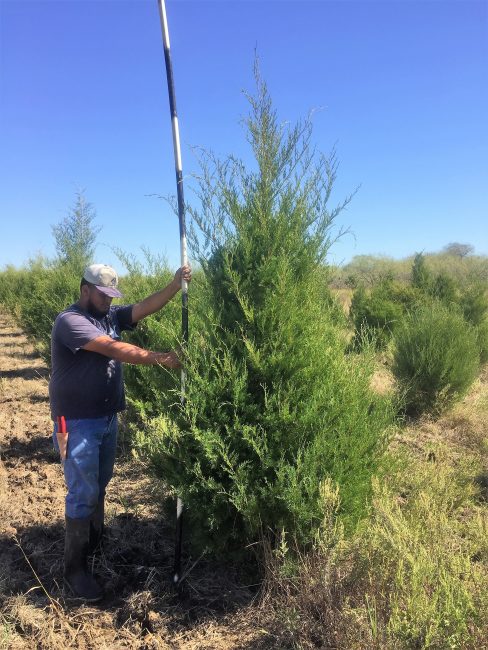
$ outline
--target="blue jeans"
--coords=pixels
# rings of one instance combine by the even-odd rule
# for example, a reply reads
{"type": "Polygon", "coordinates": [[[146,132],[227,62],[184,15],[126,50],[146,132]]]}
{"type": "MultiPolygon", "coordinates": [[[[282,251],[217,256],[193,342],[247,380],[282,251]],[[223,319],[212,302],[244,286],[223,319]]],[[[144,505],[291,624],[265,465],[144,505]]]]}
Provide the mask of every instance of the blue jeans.
{"type": "MultiPolygon", "coordinates": [[[[76,519],[85,518],[92,514],[99,500],[104,497],[106,487],[112,477],[116,453],[117,431],[117,415],[113,414],[102,418],[67,419],[68,442],[66,460],[62,462],[66,484],[68,491],[66,498],[66,516],[76,519]]],[[[56,437],[57,427],[55,422],[53,436],[54,447],[59,453],[59,448],[56,437]]]]}

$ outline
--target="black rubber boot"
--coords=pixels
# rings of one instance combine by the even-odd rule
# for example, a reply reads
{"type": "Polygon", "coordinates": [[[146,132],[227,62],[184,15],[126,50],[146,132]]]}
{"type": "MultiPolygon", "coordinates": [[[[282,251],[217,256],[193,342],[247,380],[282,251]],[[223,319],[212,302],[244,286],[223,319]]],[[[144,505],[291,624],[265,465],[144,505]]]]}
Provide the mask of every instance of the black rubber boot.
{"type": "Polygon", "coordinates": [[[88,550],[88,555],[93,553],[101,548],[104,529],[104,499],[103,496],[98,503],[90,519],[89,543],[88,550]]]}
{"type": "Polygon", "coordinates": [[[66,527],[64,569],[64,580],[70,591],[72,596],[86,602],[98,602],[103,596],[103,591],[91,574],[87,570],[87,561],[90,527],[90,517],[82,519],[74,519],[67,517],[65,517],[66,527]]]}

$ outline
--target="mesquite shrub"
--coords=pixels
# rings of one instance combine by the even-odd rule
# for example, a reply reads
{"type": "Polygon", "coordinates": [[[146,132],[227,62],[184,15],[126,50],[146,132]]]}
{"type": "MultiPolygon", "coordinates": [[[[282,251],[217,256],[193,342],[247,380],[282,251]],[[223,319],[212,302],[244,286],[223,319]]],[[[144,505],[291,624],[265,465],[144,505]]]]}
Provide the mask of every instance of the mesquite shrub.
{"type": "Polygon", "coordinates": [[[211,154],[204,154],[199,188],[200,210],[189,209],[193,224],[201,229],[191,239],[203,271],[198,291],[191,286],[191,337],[187,357],[186,404],[180,407],[176,394],[160,396],[167,409],[162,415],[150,417],[144,404],[140,409],[147,425],[135,435],[140,448],[147,452],[156,470],[184,500],[191,525],[190,539],[201,546],[222,551],[239,551],[265,534],[272,537],[283,531],[300,544],[310,543],[330,521],[321,486],[331,482],[339,488],[340,507],[336,513],[348,531],[364,513],[371,487],[371,477],[377,467],[392,419],[389,399],[374,394],[369,387],[370,363],[360,355],[345,355],[347,340],[323,280],[324,259],[331,242],[332,221],[348,200],[330,211],[327,206],[336,173],[335,155],[316,159],[311,142],[311,126],[308,120],[292,128],[279,125],[264,83],[257,76],[257,95],[251,98],[246,132],[257,164],[251,170],[232,156],[222,163],[211,154]]]}

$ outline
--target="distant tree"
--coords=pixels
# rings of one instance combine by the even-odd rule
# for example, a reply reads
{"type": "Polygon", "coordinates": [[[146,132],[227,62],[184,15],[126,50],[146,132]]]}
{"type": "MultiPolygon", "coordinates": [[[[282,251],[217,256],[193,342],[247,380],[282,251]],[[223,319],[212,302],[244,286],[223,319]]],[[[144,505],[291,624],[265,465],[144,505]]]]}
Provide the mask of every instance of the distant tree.
{"type": "Polygon", "coordinates": [[[76,193],[76,201],[66,217],[58,224],[52,226],[52,231],[55,241],[55,245],[59,261],[63,264],[69,265],[74,270],[81,272],[92,260],[97,236],[101,229],[93,224],[96,214],[92,205],[86,199],[82,190],[76,193]]]}
{"type": "Polygon", "coordinates": [[[464,244],[456,242],[453,242],[448,244],[443,248],[443,252],[446,254],[463,258],[473,253],[475,247],[469,244],[464,244]]]}
{"type": "Polygon", "coordinates": [[[345,273],[349,276],[356,278],[356,287],[358,283],[365,283],[371,286],[373,285],[389,274],[393,275],[394,261],[392,258],[384,256],[364,255],[355,255],[352,259],[344,268],[345,273]]]}

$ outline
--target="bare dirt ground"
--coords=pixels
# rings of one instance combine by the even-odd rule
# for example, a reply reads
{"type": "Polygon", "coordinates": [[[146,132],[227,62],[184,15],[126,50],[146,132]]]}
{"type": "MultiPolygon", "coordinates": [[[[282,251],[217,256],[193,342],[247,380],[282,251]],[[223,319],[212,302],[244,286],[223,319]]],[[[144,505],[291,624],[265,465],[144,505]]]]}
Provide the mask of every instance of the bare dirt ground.
{"type": "Polygon", "coordinates": [[[170,583],[173,548],[173,533],[158,508],[161,487],[154,484],[143,466],[122,449],[107,497],[108,535],[102,553],[92,559],[93,569],[106,588],[106,598],[95,606],[80,606],[63,599],[62,579],[65,487],[59,459],[52,446],[48,399],[48,369],[20,330],[5,315],[0,316],[0,648],[19,649],[146,649],[260,649],[277,647],[271,633],[265,629],[263,610],[257,601],[257,585],[247,585],[243,576],[237,576],[233,567],[213,565],[204,559],[185,557],[186,578],[183,590],[177,594],[170,583]]]}

